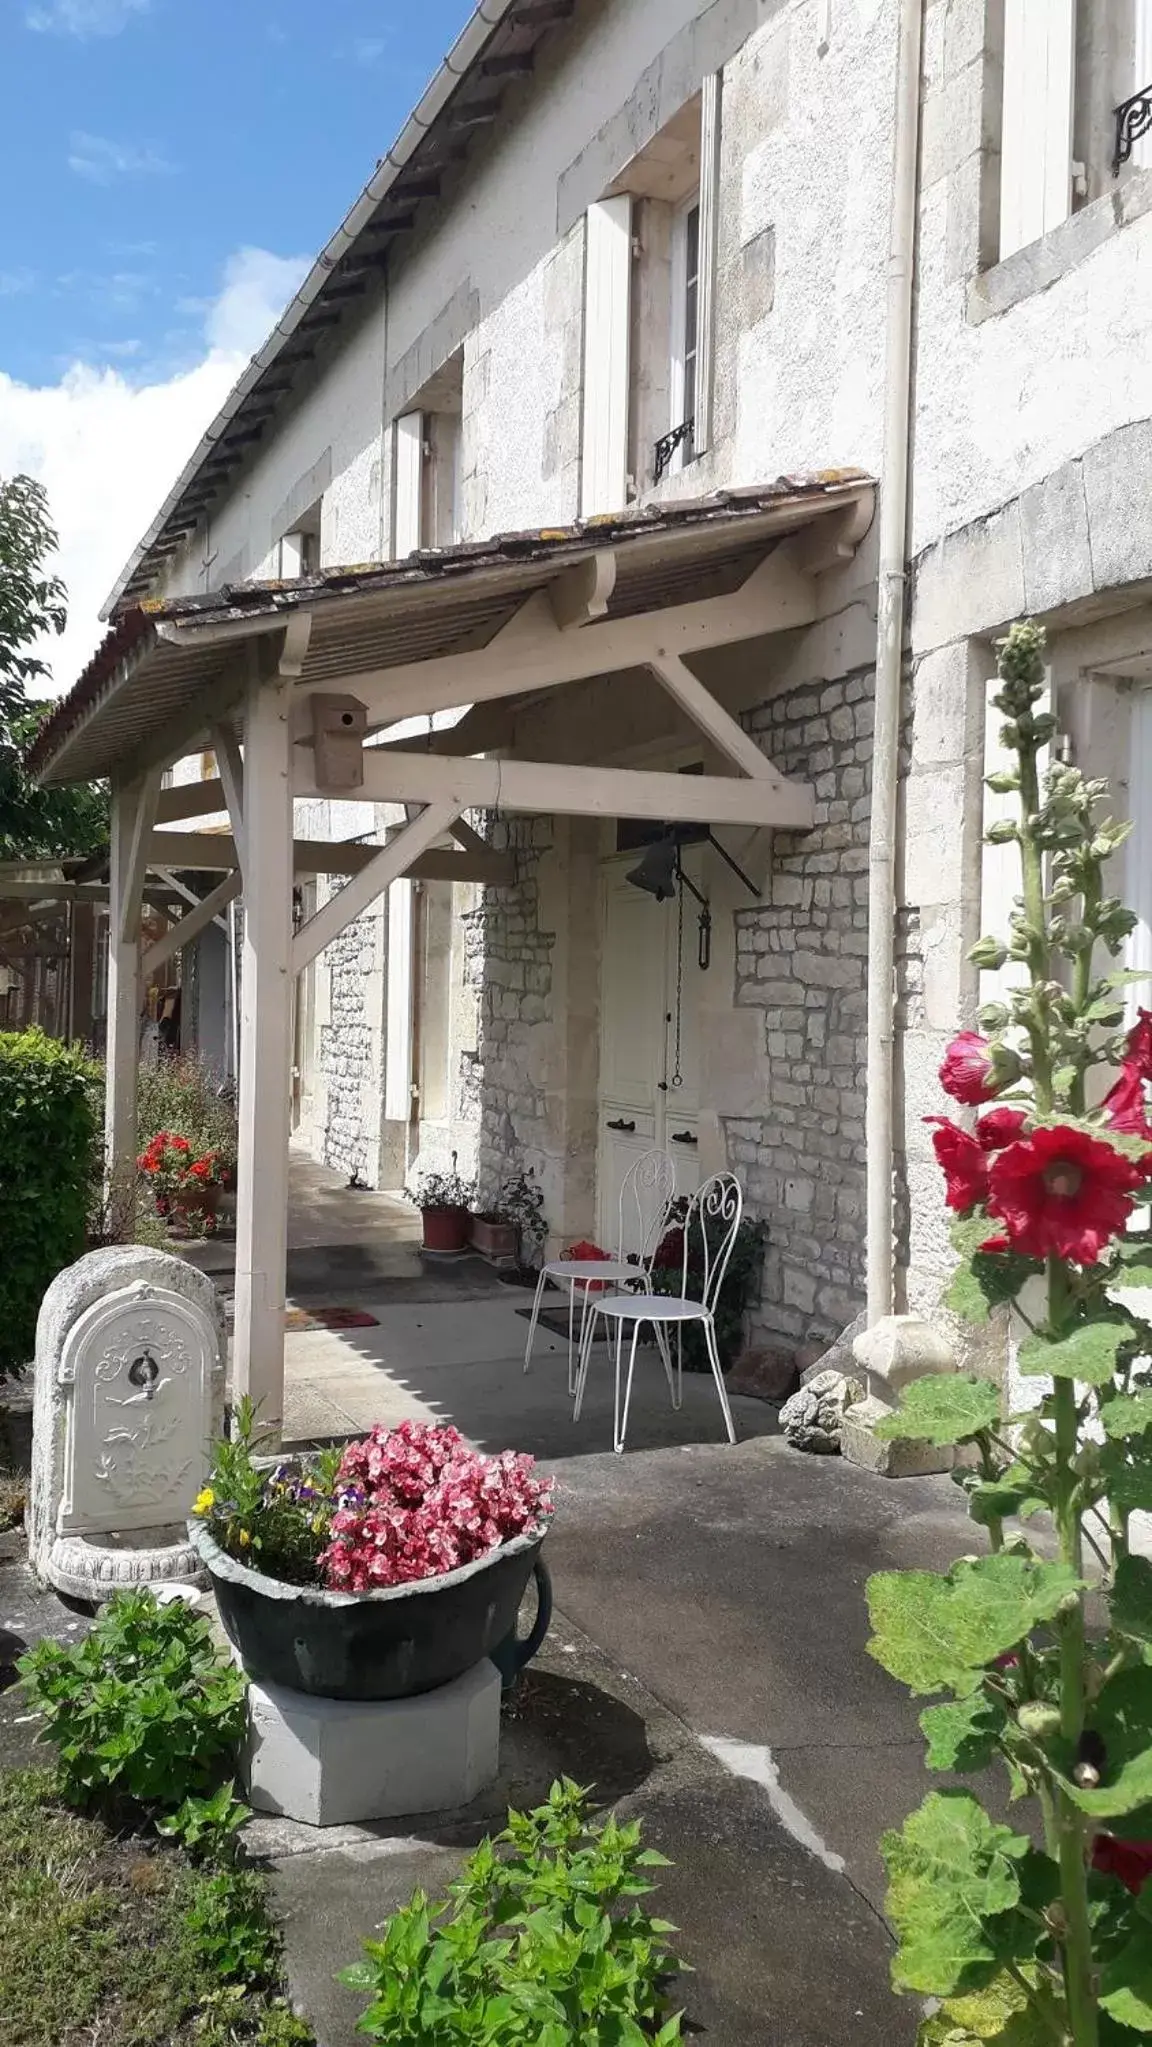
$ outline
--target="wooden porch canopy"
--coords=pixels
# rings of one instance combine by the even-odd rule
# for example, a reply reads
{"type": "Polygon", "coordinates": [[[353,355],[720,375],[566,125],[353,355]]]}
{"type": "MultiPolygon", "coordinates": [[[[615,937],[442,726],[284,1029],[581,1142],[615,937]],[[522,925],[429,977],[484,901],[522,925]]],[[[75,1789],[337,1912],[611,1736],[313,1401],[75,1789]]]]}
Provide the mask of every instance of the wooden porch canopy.
{"type": "MultiPolygon", "coordinates": [[[[873,519],[874,485],[858,471],[834,471],[585,523],[413,555],[401,563],[332,570],[294,582],[231,586],[207,596],[155,600],[123,616],[37,741],[28,765],[44,784],[108,776],[112,787],[107,1125],[114,1184],[126,1193],[134,1181],[140,903],[150,875],[202,870],[207,891],[159,945],[176,951],[242,892],[244,898],[234,1387],[257,1398],[270,1424],[282,1414],[291,1000],[295,977],[396,879],[423,874],[505,883],[512,875],[464,816],[485,809],[805,830],[814,818],[812,789],[783,777],[692,670],[693,656],[812,623],[823,613],[817,578],[849,562],[873,519]],[[730,772],[692,775],[511,757],[491,714],[511,702],[599,679],[623,709],[639,677],[654,681],[730,772]],[[324,845],[295,839],[294,799],[321,797],[403,805],[409,819],[380,846],[324,845]],[[347,884],[294,934],[291,896],[296,872],[343,872],[347,884]],[[162,789],[164,769],[197,748],[214,751],[219,777],[210,783],[162,789]],[[466,717],[428,744],[387,735],[406,719],[469,706],[466,717]],[[231,833],[165,829],[227,809],[231,833]]],[[[611,722],[594,757],[613,753],[611,722]]]]}

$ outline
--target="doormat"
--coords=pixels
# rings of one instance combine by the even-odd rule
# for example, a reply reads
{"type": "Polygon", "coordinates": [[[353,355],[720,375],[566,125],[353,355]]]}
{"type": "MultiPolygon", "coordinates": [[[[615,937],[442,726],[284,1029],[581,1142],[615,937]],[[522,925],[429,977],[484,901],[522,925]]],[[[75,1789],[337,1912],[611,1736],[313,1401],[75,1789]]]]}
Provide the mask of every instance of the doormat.
{"type": "MultiPolygon", "coordinates": [[[[568,1341],[569,1329],[567,1310],[541,1308],[537,1327],[568,1341]]],[[[603,1319],[598,1321],[593,1343],[600,1344],[607,1340],[603,1319]]],[[[532,1312],[531,1305],[516,1308],[515,1312],[522,1319],[530,1321],[532,1312]]],[[[579,1314],[577,1314],[574,1330],[574,1342],[579,1343],[580,1329],[579,1314]]]]}
{"type": "Polygon", "coordinates": [[[288,1331],[295,1332],[323,1329],[338,1331],[379,1326],[379,1319],[367,1311],[344,1307],[323,1307],[309,1310],[294,1307],[285,1311],[285,1326],[288,1331]]]}

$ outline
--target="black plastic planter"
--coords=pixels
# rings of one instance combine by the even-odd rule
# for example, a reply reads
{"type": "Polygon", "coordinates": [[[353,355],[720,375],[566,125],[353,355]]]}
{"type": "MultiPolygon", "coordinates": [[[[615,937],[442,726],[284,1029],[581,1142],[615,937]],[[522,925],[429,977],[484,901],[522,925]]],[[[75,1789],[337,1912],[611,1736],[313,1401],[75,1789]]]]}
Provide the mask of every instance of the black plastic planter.
{"type": "Polygon", "coordinates": [[[189,1523],[192,1539],[212,1580],[221,1620],[250,1678],[312,1695],[347,1700],[378,1700],[419,1695],[451,1682],[502,1646],[515,1631],[519,1608],[546,1531],[529,1532],[472,1564],[444,1576],[360,1595],[289,1585],[263,1575],[223,1553],[201,1520],[189,1523]]]}

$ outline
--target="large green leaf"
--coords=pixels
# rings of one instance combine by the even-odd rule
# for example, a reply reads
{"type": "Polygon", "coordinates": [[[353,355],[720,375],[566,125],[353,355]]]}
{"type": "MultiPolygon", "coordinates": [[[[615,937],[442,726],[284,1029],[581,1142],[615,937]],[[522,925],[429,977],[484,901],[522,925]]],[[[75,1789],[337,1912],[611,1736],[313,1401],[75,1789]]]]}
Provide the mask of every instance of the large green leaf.
{"type": "Polygon", "coordinates": [[[1103,1744],[1105,1759],[1099,1787],[1081,1787],[1070,1781],[1064,1785],[1068,1797],[1083,1811],[1101,1820],[1125,1815],[1152,1801],[1152,1666],[1147,1665],[1120,1672],[1103,1687],[1091,1714],[1091,1730],[1103,1744]]]}
{"type": "Polygon", "coordinates": [[[1006,1975],[997,1977],[983,1992],[948,1999],[922,2027],[918,2037],[918,2047],[1053,2047],[1052,2027],[1032,2010],[1023,1989],[1006,1975]]]}
{"type": "Polygon", "coordinates": [[[1130,1438],[1125,1442],[1109,1441],[1103,1444],[1100,1453],[1101,1471],[1110,1502],[1116,1510],[1125,1515],[1138,1511],[1152,1511],[1152,1438],[1130,1438]]]}
{"type": "Polygon", "coordinates": [[[1104,1430],[1109,1437],[1118,1440],[1146,1433],[1152,1426],[1152,1391],[1141,1391],[1126,1395],[1118,1395],[1102,1404],[1101,1419],[1104,1430]]]}
{"type": "Polygon", "coordinates": [[[939,1771],[966,1773],[986,1767],[996,1755],[998,1738],[1006,1725],[1006,1710],[999,1700],[978,1691],[967,1698],[926,1708],[920,1716],[920,1725],[928,1744],[926,1759],[929,1768],[939,1771]]]}
{"type": "Polygon", "coordinates": [[[1122,1345],[1132,1339],[1132,1329],[1126,1321],[1102,1320],[1081,1325],[1056,1343],[1038,1335],[1031,1336],[1021,1345],[1019,1357],[1022,1376],[1063,1378],[1098,1386],[1111,1384],[1115,1374],[1118,1353],[1122,1345]]]}
{"type": "Polygon", "coordinates": [[[969,1512],[973,1520],[982,1526],[1011,1517],[1026,1519],[1042,1509],[1048,1504],[1043,1495],[1038,1492],[1035,1477],[1024,1466],[1013,1466],[996,1481],[979,1481],[967,1489],[969,1512]]]}
{"type": "Polygon", "coordinates": [[[947,1309],[972,1325],[981,1326],[989,1320],[990,1312],[989,1302],[970,1263],[957,1269],[943,1298],[943,1304],[947,1309]]]}
{"type": "Polygon", "coordinates": [[[932,1793],[899,1833],[886,1833],[881,1846],[890,1879],[886,1909],[901,1942],[892,1967],[895,1988],[941,1996],[981,1987],[993,1979],[1000,1967],[995,1921],[1017,1905],[1021,1891],[1017,1863],[1029,1851],[1029,1840],[992,1821],[975,1798],[963,1790],[932,1793]]]}
{"type": "MultiPolygon", "coordinates": [[[[1120,1633],[1141,1641],[1152,1643],[1152,1561],[1140,1556],[1128,1556],[1121,1560],[1117,1568],[1111,1606],[1112,1625],[1120,1633]]],[[[1152,1740],[1152,1727],[1148,1732],[1152,1740]]]]}
{"type": "Polygon", "coordinates": [[[1100,2001],[1102,2008],[1123,2027],[1142,2034],[1152,2033],[1152,1923],[1146,1922],[1122,1950],[1106,1963],[1101,1976],[1100,2001]]]}
{"type": "Polygon", "coordinates": [[[1064,1597],[1081,1584],[1070,1567],[1002,1553],[957,1564],[946,1577],[920,1572],[879,1574],[868,1581],[867,1596],[874,1634],[868,1645],[869,1653],[913,1692],[923,1695],[946,1690],[965,1698],[979,1688],[984,1668],[1015,1647],[1037,1626],[1052,1619],[1064,1597]]]}
{"type": "Polygon", "coordinates": [[[880,1440],[915,1440],[943,1446],[965,1442],[999,1425],[1002,1408],[998,1389],[985,1380],[948,1374],[935,1374],[913,1382],[903,1392],[899,1412],[876,1425],[874,1432],[880,1440]]]}

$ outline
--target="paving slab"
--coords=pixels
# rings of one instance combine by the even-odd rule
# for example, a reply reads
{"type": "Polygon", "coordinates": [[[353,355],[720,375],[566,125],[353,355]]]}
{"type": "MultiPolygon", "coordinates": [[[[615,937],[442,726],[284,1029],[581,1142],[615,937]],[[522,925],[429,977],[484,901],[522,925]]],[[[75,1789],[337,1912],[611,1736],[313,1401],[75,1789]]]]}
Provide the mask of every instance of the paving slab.
{"type": "Polygon", "coordinates": [[[467,1849],[505,1804],[532,1805],[562,1771],[585,1782],[599,1777],[599,1798],[627,1818],[640,1817],[649,1843],[670,1858],[674,1867],[660,1872],[655,1912],[676,1922],[680,1952],[693,1969],[678,1986],[696,2036],[720,2047],[911,2047],[918,2014],[891,1994],[888,1979],[889,1936],[877,1914],[840,1873],[794,1838],[758,1787],[725,1771],[636,1679],[620,1672],[562,1617],[550,1643],[544,1669],[531,1674],[505,1723],[502,1778],[474,1815],[446,1815],[414,1834],[400,1826],[316,1849],[295,1835],[263,1842],[273,1856],[275,1900],[285,1928],[287,1964],[293,1996],[309,2013],[323,2047],[353,2047],[362,2000],[334,1981],[337,1969],[357,1957],[359,1943],[420,1886],[438,1896],[457,1872],[467,1849]]]}

